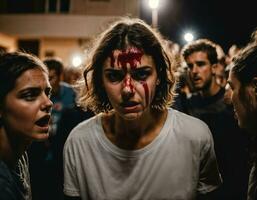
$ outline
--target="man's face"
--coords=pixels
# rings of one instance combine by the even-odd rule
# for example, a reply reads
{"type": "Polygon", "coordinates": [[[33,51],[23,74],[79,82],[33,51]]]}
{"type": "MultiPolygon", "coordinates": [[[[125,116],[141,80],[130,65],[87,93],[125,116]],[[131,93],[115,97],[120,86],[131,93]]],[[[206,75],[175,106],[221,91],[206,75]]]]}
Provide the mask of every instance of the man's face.
{"type": "Polygon", "coordinates": [[[206,52],[198,51],[199,52],[195,52],[188,56],[185,61],[186,61],[189,70],[189,74],[195,89],[198,90],[209,90],[213,80],[214,82],[215,80],[213,76],[214,71],[213,66],[208,59],[207,53],[206,52]]]}
{"type": "Polygon", "coordinates": [[[50,69],[49,72],[49,80],[52,87],[52,91],[53,95],[58,93],[60,85],[61,77],[60,75],[59,77],[54,69],[50,69]]]}

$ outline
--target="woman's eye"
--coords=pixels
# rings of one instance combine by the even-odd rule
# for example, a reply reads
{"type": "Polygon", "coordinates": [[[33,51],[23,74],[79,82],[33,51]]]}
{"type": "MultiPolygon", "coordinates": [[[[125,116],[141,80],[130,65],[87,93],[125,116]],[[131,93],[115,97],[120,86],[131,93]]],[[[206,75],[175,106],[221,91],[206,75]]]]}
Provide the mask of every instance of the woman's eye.
{"type": "Polygon", "coordinates": [[[107,79],[112,82],[122,81],[124,77],[124,74],[121,72],[110,72],[106,74],[107,79]]]}
{"type": "Polygon", "coordinates": [[[136,80],[146,80],[150,74],[152,72],[143,70],[142,71],[140,70],[138,71],[136,71],[132,73],[132,78],[136,80]]]}
{"type": "Polygon", "coordinates": [[[27,94],[23,94],[22,97],[24,99],[28,101],[32,101],[36,99],[36,95],[32,93],[25,93],[27,94]]]}
{"type": "Polygon", "coordinates": [[[32,90],[30,91],[26,91],[20,95],[20,99],[21,98],[27,101],[33,101],[38,97],[40,92],[36,90],[32,90]]]}

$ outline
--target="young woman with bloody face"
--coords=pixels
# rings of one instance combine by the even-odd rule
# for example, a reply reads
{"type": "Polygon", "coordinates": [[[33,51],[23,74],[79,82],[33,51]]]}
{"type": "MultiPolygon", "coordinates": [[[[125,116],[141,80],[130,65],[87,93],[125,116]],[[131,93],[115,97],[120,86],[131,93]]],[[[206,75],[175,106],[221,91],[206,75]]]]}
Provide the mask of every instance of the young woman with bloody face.
{"type": "Polygon", "coordinates": [[[86,87],[82,86],[84,90],[81,97],[80,102],[99,114],[77,126],[71,133],[65,145],[64,152],[64,191],[67,197],[81,199],[190,199],[200,194],[206,194],[214,190],[220,183],[220,178],[218,173],[211,135],[206,125],[200,121],[169,108],[172,101],[175,82],[172,69],[173,60],[164,46],[164,42],[160,35],[141,20],[126,18],[114,24],[102,34],[95,45],[84,72],[86,87]],[[195,134],[189,131],[189,126],[193,127],[195,134]],[[198,187],[200,182],[202,186],[208,189],[203,192],[203,188],[198,187]],[[203,158],[209,161],[202,163],[203,158]],[[192,158],[197,159],[192,162],[192,158]],[[201,163],[203,168],[199,168],[201,163]]]}

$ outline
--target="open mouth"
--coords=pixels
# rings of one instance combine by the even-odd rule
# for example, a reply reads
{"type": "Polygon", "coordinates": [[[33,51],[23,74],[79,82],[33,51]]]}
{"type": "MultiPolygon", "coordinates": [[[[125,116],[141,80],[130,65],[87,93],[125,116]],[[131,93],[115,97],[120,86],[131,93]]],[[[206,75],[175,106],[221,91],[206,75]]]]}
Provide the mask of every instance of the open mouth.
{"type": "Polygon", "coordinates": [[[195,82],[200,81],[202,79],[199,77],[194,77],[193,80],[195,82]]]}
{"type": "Polygon", "coordinates": [[[138,105],[139,103],[132,101],[127,101],[129,102],[125,102],[121,103],[121,106],[124,107],[133,107],[138,105]]]}
{"type": "Polygon", "coordinates": [[[37,126],[44,127],[49,125],[50,117],[50,115],[45,115],[45,116],[36,121],[36,123],[35,123],[37,126]]]}

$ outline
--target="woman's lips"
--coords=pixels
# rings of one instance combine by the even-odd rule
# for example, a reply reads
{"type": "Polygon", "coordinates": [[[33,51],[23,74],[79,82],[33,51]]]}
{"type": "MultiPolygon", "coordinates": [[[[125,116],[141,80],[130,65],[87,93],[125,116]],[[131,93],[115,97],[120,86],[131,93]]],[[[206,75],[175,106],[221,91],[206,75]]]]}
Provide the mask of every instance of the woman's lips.
{"type": "Polygon", "coordinates": [[[121,107],[123,108],[125,112],[134,112],[139,110],[139,106],[140,104],[139,103],[130,101],[131,102],[125,102],[121,103],[121,107]]]}
{"type": "Polygon", "coordinates": [[[50,115],[46,115],[42,117],[34,123],[36,124],[36,125],[40,127],[48,127],[49,125],[50,119],[50,115]]]}
{"type": "Polygon", "coordinates": [[[134,101],[128,101],[126,102],[122,102],[120,105],[123,107],[132,107],[137,105],[140,104],[134,101]]]}

